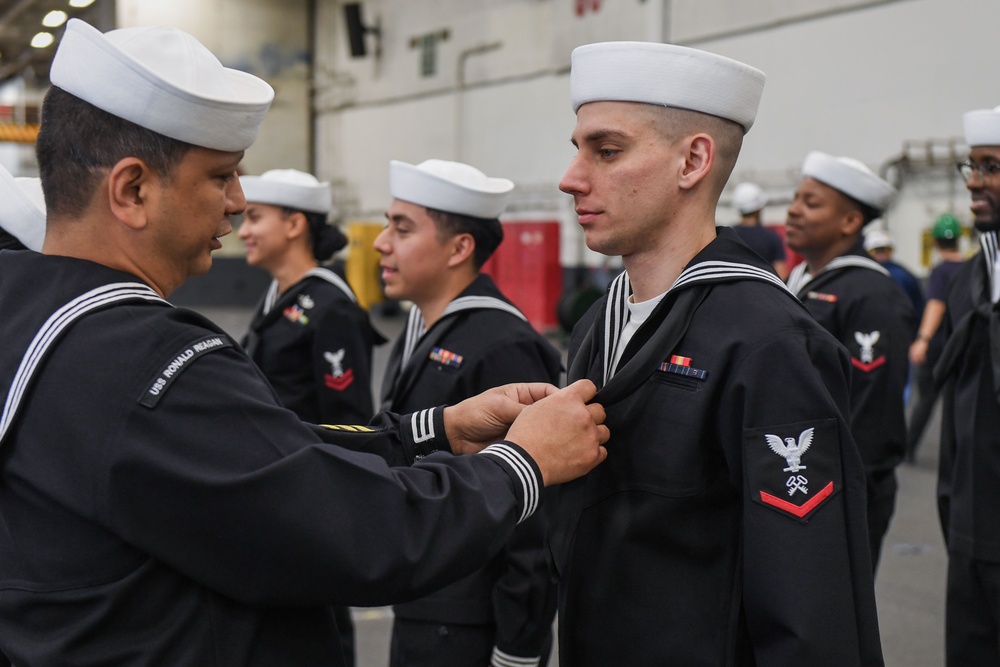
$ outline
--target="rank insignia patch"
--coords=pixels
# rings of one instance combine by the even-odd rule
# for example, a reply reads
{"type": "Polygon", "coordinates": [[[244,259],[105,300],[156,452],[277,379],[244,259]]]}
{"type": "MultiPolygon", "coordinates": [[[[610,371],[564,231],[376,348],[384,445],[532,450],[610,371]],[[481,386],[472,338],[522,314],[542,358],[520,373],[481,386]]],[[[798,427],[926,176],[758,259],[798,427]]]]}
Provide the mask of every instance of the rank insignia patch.
{"type": "Polygon", "coordinates": [[[330,389],[337,391],[343,391],[349,387],[353,382],[354,377],[352,369],[344,369],[343,363],[345,352],[343,348],[335,352],[324,352],[324,357],[331,366],[331,372],[323,375],[326,386],[330,389]]]}
{"type": "Polygon", "coordinates": [[[708,371],[692,367],[692,359],[678,355],[671,355],[669,361],[665,361],[660,364],[657,370],[660,372],[671,373],[702,380],[706,379],[708,371]]]}
{"type": "Polygon", "coordinates": [[[463,356],[439,347],[434,347],[429,354],[430,360],[452,368],[460,368],[464,358],[463,356]]]}
{"type": "Polygon", "coordinates": [[[809,291],[806,295],[808,299],[818,300],[830,303],[835,303],[838,301],[838,297],[833,294],[824,293],[813,291],[809,291]]]}
{"type": "Polygon", "coordinates": [[[292,322],[304,325],[307,325],[309,321],[309,317],[304,312],[303,308],[298,305],[293,305],[286,308],[283,312],[283,316],[292,322]]]}
{"type": "Polygon", "coordinates": [[[860,348],[859,355],[856,357],[852,355],[852,364],[861,371],[868,373],[883,365],[886,361],[885,355],[875,356],[875,346],[880,338],[880,331],[874,331],[869,333],[855,332],[854,337],[860,348]]]}
{"type": "Polygon", "coordinates": [[[840,490],[842,483],[837,422],[834,418],[817,422],[804,422],[745,430],[744,435],[744,451],[750,495],[755,502],[805,523],[811,515],[840,490]]]}

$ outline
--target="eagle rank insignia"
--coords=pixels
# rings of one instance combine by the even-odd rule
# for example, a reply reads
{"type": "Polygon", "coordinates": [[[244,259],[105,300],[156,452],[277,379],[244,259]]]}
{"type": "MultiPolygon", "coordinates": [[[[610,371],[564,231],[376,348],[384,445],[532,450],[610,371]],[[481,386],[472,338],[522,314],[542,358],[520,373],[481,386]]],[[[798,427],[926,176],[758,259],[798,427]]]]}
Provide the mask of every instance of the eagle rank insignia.
{"type": "Polygon", "coordinates": [[[804,522],[840,488],[839,443],[836,420],[831,419],[820,422],[792,424],[759,429],[749,429],[744,433],[746,462],[753,500],[767,507],[804,522]]]}

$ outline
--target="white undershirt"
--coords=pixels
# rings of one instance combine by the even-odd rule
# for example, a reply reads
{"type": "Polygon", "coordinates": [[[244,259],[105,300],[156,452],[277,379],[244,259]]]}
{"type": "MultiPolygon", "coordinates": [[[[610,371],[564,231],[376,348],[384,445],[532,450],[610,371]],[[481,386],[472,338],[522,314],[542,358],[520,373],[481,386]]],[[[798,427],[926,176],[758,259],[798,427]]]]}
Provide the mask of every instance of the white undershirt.
{"type": "Polygon", "coordinates": [[[649,317],[666,293],[666,292],[640,303],[633,303],[632,296],[626,304],[629,311],[629,317],[620,334],[618,343],[616,347],[612,369],[617,370],[617,366],[626,347],[637,330],[649,317]]]}

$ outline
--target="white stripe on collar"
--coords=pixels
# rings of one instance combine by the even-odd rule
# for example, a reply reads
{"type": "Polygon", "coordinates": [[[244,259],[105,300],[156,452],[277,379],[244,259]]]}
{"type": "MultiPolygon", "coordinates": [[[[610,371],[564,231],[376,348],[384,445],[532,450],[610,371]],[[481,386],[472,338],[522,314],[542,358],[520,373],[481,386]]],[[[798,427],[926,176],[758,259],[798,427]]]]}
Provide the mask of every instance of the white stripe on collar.
{"type": "MultiPolygon", "coordinates": [[[[441,319],[462,311],[478,309],[492,309],[507,312],[527,322],[527,318],[516,307],[496,297],[484,296],[467,296],[457,298],[450,302],[442,312],[441,319]]],[[[405,334],[403,353],[400,369],[405,366],[422,336],[426,333],[425,322],[420,309],[415,305],[411,308],[405,334]]]]}
{"type": "Polygon", "coordinates": [[[149,287],[140,283],[115,283],[96,288],[74,299],[53,313],[36,334],[24,355],[10,387],[0,419],[0,441],[1,443],[12,422],[26,388],[48,349],[61,333],[78,318],[93,310],[118,301],[140,299],[170,304],[149,287]]]}
{"type": "Polygon", "coordinates": [[[754,278],[769,282],[786,291],[790,291],[787,285],[770,271],[761,268],[746,264],[722,261],[705,261],[692,266],[684,270],[671,287],[671,290],[692,282],[716,279],[725,279],[737,277],[754,278]]]}
{"type": "Polygon", "coordinates": [[[872,259],[856,255],[845,255],[833,259],[815,276],[806,272],[806,262],[801,263],[794,268],[788,279],[788,288],[798,296],[811,281],[827,272],[849,267],[863,268],[873,270],[886,276],[890,276],[889,272],[880,264],[872,259]]]}
{"type": "MultiPolygon", "coordinates": [[[[712,260],[697,263],[685,269],[678,277],[664,295],[664,297],[679,288],[696,283],[738,278],[764,281],[789,292],[789,288],[775,275],[769,271],[747,264],[726,261],[712,260]]],[[[629,319],[628,301],[633,294],[627,272],[623,271],[612,283],[605,312],[604,384],[609,381],[617,369],[612,367],[623,330],[629,319]]]]}
{"type": "Polygon", "coordinates": [[[632,295],[632,290],[627,271],[622,271],[613,281],[610,288],[606,309],[604,332],[605,347],[604,364],[604,373],[605,383],[609,380],[613,372],[612,365],[617,356],[616,352],[622,332],[629,319],[628,303],[632,295]]]}
{"type": "Polygon", "coordinates": [[[998,234],[995,231],[983,232],[980,235],[980,244],[984,254],[985,262],[990,283],[992,303],[996,303],[998,294],[1000,291],[1000,276],[997,275],[997,263],[1000,258],[1000,243],[998,243],[998,234]]]}
{"type": "MultiPolygon", "coordinates": [[[[303,278],[311,276],[319,278],[328,282],[341,290],[353,302],[357,302],[356,297],[349,285],[338,275],[329,269],[322,267],[316,267],[307,272],[303,278]]],[[[266,315],[273,308],[279,297],[278,290],[278,281],[273,279],[265,296],[262,312],[266,315]]]]}

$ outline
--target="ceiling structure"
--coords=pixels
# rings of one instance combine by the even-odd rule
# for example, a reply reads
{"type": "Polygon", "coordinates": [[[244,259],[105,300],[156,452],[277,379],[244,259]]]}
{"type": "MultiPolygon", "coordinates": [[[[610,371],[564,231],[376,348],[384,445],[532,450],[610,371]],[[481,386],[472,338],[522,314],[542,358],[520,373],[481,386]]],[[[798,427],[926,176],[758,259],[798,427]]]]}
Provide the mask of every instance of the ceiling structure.
{"type": "Polygon", "coordinates": [[[70,0],[0,0],[0,84],[20,75],[31,85],[43,86],[47,84],[49,69],[56,47],[64,29],[64,25],[52,28],[43,27],[42,20],[50,11],[60,10],[66,13],[68,18],[80,18],[96,24],[100,23],[92,18],[98,15],[103,16],[107,6],[113,0],[94,0],[92,4],[83,8],[70,6],[70,0]],[[41,31],[50,32],[56,40],[50,45],[41,49],[30,46],[33,37],[41,31]]]}

